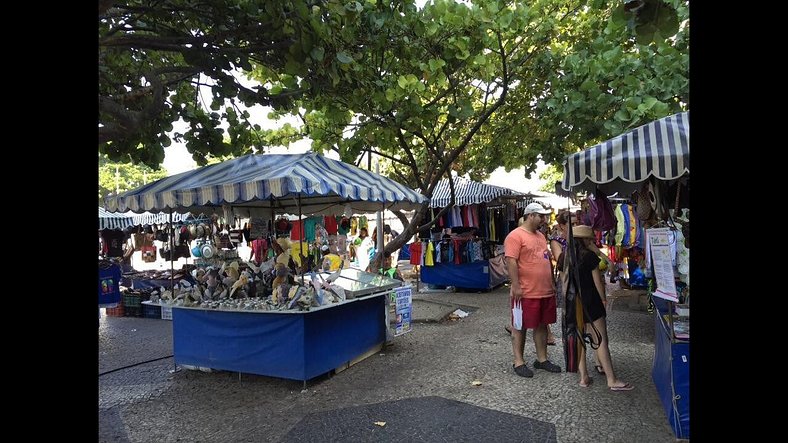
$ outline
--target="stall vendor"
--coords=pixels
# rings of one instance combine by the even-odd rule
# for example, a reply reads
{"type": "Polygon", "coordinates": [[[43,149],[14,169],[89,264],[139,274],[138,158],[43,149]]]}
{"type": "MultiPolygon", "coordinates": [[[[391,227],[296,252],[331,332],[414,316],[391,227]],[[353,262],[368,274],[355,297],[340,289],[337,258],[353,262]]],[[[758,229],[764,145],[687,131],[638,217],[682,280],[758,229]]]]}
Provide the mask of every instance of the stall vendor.
{"type": "Polygon", "coordinates": [[[340,256],[330,251],[330,247],[328,245],[324,245],[321,247],[321,251],[323,254],[323,259],[321,269],[324,271],[329,271],[331,272],[339,270],[342,263],[342,260],[340,256]]]}
{"type": "Polygon", "coordinates": [[[386,276],[400,281],[404,281],[404,279],[399,271],[396,266],[392,268],[392,257],[390,253],[384,253],[382,268],[379,269],[379,273],[386,276]]]}

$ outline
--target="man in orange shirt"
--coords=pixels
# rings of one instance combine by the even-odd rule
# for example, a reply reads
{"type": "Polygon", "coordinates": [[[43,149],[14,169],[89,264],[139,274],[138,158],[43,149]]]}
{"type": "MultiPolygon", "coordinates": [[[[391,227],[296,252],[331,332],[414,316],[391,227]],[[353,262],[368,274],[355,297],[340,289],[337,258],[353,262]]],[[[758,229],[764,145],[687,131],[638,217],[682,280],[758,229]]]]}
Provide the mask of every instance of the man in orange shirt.
{"type": "Polygon", "coordinates": [[[504,247],[508,274],[511,282],[511,307],[519,300],[522,307],[522,330],[512,329],[512,338],[514,357],[513,367],[516,374],[523,377],[533,377],[533,373],[525,363],[523,354],[525,333],[526,329],[533,329],[533,336],[537,357],[533,364],[534,368],[546,370],[550,372],[561,372],[561,368],[547,359],[547,346],[548,324],[556,323],[556,300],[551,267],[551,259],[545,236],[538,230],[545,221],[545,216],[550,214],[550,210],[546,210],[538,203],[530,203],[525,209],[518,228],[509,233],[504,242],[504,247]]]}

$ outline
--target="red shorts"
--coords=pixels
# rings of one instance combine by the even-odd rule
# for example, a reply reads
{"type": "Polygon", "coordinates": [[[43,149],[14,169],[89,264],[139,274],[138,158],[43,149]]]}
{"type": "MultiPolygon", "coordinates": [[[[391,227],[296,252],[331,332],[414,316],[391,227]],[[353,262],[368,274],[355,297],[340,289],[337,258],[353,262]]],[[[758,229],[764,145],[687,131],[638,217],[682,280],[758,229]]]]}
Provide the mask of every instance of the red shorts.
{"type": "MultiPolygon", "coordinates": [[[[521,303],[523,314],[523,320],[522,324],[524,329],[533,329],[542,324],[551,324],[556,323],[557,316],[556,305],[556,296],[550,296],[542,298],[521,298],[521,303]]],[[[510,296],[510,307],[514,308],[514,298],[510,296]]]]}

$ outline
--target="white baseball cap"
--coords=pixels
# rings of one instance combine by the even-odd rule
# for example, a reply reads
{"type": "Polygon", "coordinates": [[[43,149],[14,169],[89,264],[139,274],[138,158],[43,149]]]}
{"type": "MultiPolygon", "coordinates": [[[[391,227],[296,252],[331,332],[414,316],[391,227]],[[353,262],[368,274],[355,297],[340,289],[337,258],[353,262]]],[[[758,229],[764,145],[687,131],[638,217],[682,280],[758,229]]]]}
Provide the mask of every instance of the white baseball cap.
{"type": "Polygon", "coordinates": [[[546,215],[551,213],[551,211],[544,208],[538,203],[530,203],[525,207],[524,211],[524,215],[527,215],[532,213],[536,213],[546,215]]]}
{"type": "Polygon", "coordinates": [[[330,249],[328,245],[324,245],[321,247],[321,251],[326,252],[330,250],[328,249],[330,249]]]}

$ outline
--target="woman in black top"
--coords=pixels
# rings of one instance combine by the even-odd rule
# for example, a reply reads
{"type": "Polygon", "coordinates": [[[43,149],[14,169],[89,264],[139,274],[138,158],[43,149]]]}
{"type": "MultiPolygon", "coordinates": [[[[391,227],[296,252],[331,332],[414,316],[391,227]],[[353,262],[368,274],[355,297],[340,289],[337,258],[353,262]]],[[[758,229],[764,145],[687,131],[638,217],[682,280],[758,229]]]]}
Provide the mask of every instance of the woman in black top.
{"type": "MultiPolygon", "coordinates": [[[[581,225],[573,227],[572,232],[575,240],[574,244],[577,254],[577,266],[573,269],[577,272],[580,289],[580,295],[586,323],[586,333],[590,334],[591,338],[595,345],[598,344],[596,351],[597,358],[604,371],[609,389],[616,391],[625,391],[633,389],[633,385],[624,382],[616,378],[613,368],[608,343],[608,336],[606,324],[606,305],[604,280],[598,266],[601,259],[591,250],[590,246],[594,241],[594,233],[590,226],[581,225]]],[[[585,387],[589,386],[592,382],[587,370],[585,347],[580,347],[579,362],[580,386],[585,387]]]]}

